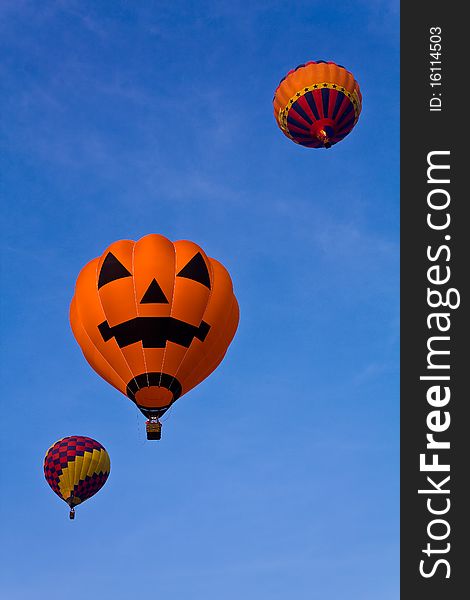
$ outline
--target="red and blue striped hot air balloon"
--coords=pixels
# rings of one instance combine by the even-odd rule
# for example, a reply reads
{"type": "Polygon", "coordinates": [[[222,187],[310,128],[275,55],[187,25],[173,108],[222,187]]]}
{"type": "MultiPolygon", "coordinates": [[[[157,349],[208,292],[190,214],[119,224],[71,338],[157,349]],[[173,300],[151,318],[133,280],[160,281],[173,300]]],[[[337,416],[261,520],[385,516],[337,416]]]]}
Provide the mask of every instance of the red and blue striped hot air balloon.
{"type": "Polygon", "coordinates": [[[287,74],[278,85],[273,98],[274,113],[277,123],[284,134],[297,144],[313,148],[328,148],[342,140],[353,129],[360,115],[362,104],[362,98],[359,86],[353,75],[342,66],[332,62],[312,61],[301,65],[287,74]]]}
{"type": "Polygon", "coordinates": [[[105,483],[109,475],[110,469],[110,458],[104,447],[98,442],[89,437],[81,436],[69,436],[58,441],[49,448],[44,459],[44,472],[46,480],[54,492],[70,506],[70,518],[74,519],[75,506],[83,502],[98,492],[105,483]]]}

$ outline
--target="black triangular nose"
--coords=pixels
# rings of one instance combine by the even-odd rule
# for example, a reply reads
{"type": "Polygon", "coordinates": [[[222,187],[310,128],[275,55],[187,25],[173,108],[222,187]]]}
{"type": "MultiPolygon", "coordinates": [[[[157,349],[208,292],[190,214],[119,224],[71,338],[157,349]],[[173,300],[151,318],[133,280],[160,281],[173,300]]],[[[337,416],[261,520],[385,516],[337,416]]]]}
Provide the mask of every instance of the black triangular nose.
{"type": "Polygon", "coordinates": [[[141,303],[169,303],[164,293],[159,285],[155,279],[153,279],[143,297],[142,298],[141,303]]]}

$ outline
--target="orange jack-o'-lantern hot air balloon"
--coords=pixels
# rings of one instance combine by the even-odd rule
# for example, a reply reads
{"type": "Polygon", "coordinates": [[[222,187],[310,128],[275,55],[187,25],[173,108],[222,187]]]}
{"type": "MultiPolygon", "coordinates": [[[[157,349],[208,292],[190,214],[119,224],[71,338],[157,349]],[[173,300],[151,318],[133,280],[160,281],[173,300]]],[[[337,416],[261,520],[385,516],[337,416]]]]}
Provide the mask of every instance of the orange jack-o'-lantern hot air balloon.
{"type": "Polygon", "coordinates": [[[217,260],[208,257],[198,245],[189,241],[172,242],[161,235],[150,234],[137,241],[123,240],[111,244],[102,255],[88,263],[79,274],[70,310],[70,319],[73,332],[88,362],[99,375],[132,400],[147,418],[147,439],[161,439],[161,426],[159,419],[177,399],[201,382],[216,368],[223,358],[238,326],[239,310],[229,273],[217,260]]]}
{"type": "Polygon", "coordinates": [[[274,114],[277,122],[283,133],[297,144],[314,148],[328,148],[340,141],[353,129],[360,115],[362,104],[362,98],[359,86],[353,75],[342,66],[332,62],[312,61],[301,65],[287,74],[278,85],[273,98],[274,114]]]}

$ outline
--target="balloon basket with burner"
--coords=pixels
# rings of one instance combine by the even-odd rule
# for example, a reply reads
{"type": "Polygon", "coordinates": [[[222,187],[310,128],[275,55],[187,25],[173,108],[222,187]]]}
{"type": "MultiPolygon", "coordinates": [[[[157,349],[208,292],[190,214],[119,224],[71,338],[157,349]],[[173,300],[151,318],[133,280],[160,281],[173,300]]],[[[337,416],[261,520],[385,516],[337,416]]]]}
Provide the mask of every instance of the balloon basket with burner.
{"type": "Polygon", "coordinates": [[[74,500],[74,496],[73,491],[67,501],[67,505],[68,504],[70,509],[69,516],[70,519],[73,520],[75,519],[75,513],[74,500]]]}
{"type": "Polygon", "coordinates": [[[159,418],[150,418],[146,423],[147,440],[161,440],[161,430],[162,426],[158,419],[159,418]]]}

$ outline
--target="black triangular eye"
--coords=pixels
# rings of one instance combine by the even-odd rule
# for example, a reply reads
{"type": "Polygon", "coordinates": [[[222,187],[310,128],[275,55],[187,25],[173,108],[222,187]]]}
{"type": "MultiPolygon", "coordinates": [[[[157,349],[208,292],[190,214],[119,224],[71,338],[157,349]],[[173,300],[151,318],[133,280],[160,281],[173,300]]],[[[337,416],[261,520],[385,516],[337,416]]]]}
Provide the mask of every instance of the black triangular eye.
{"type": "Polygon", "coordinates": [[[109,252],[103,262],[99,276],[98,285],[98,289],[112,281],[125,277],[132,276],[131,274],[117,258],[110,252],[109,252]]]}
{"type": "Polygon", "coordinates": [[[169,303],[164,293],[159,285],[155,279],[153,279],[143,297],[142,296],[141,304],[148,303],[169,303]]]}
{"type": "Polygon", "coordinates": [[[177,275],[177,276],[190,279],[198,282],[210,289],[211,289],[210,275],[205,262],[201,254],[202,253],[197,253],[177,275]]]}

